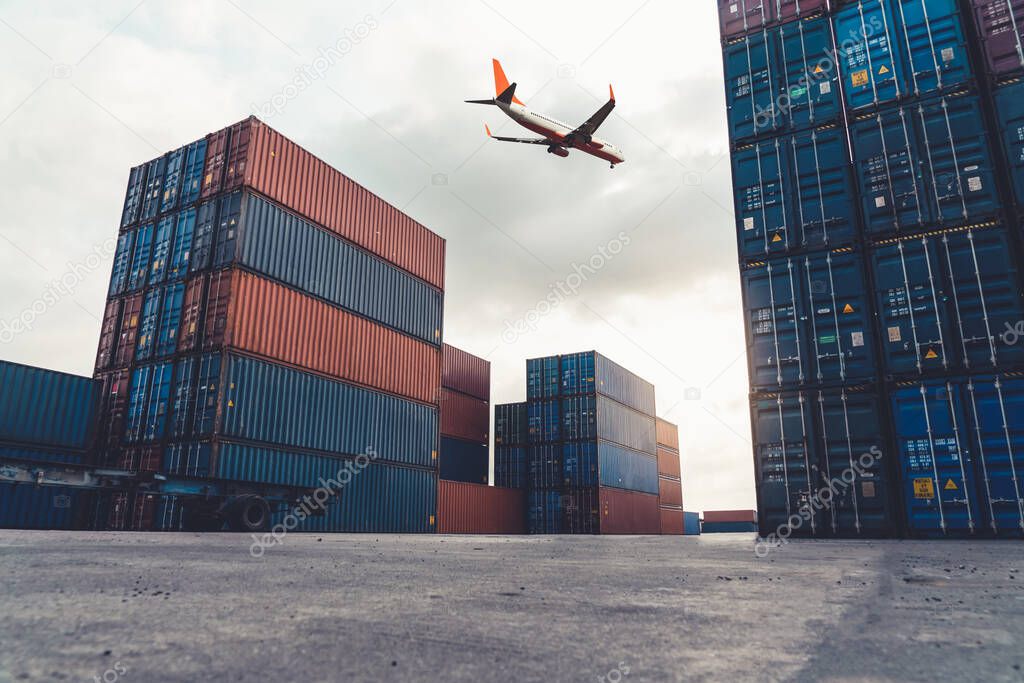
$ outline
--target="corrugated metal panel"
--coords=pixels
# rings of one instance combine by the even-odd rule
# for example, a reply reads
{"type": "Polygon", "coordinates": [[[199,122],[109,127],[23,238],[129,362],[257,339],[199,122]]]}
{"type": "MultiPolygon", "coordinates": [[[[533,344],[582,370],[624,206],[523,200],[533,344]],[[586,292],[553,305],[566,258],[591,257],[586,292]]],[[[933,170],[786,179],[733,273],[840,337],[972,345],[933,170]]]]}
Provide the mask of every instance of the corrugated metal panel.
{"type": "Polygon", "coordinates": [[[185,283],[179,282],[165,287],[163,293],[163,305],[160,314],[159,328],[156,339],[155,354],[158,358],[173,355],[177,347],[180,328],[182,310],[185,288],[185,283]]]}
{"type": "Polygon", "coordinates": [[[373,449],[380,459],[436,468],[438,433],[437,409],[386,394],[357,387],[282,366],[228,354],[220,403],[222,414],[221,433],[225,436],[333,453],[354,455],[373,449]]]}
{"type": "Polygon", "coordinates": [[[131,266],[128,272],[125,290],[133,292],[138,290],[145,286],[149,268],[154,228],[152,222],[138,228],[135,232],[135,238],[131,261],[131,266]]]}
{"type": "Polygon", "coordinates": [[[561,497],[563,516],[563,529],[565,533],[574,534],[600,534],[600,501],[599,490],[596,486],[586,488],[571,488],[566,490],[561,497]]]}
{"type": "Polygon", "coordinates": [[[645,453],[639,453],[608,442],[601,441],[597,443],[598,463],[600,478],[600,485],[649,493],[658,493],[657,459],[645,453]]]}
{"type": "Polygon", "coordinates": [[[717,510],[715,511],[706,511],[702,514],[704,523],[733,522],[757,523],[757,512],[754,510],[717,510]]]}
{"type": "Polygon", "coordinates": [[[527,360],[527,400],[532,401],[537,399],[557,397],[561,391],[561,370],[558,356],[545,357],[527,360]]]}
{"type": "Polygon", "coordinates": [[[761,28],[769,23],[768,8],[769,0],[718,0],[718,5],[720,21],[720,35],[724,38],[732,38],[761,28]]]}
{"type": "Polygon", "coordinates": [[[661,418],[656,418],[656,436],[657,444],[678,451],[680,447],[678,426],[661,418]]]}
{"type": "Polygon", "coordinates": [[[13,460],[46,463],[75,464],[88,464],[88,452],[69,448],[59,449],[45,449],[10,446],[0,446],[0,458],[13,460]]]}
{"type": "Polygon", "coordinates": [[[448,389],[442,388],[440,392],[440,429],[442,434],[470,440],[485,444],[489,442],[490,422],[489,403],[448,389]]]}
{"type": "Polygon", "coordinates": [[[442,348],[441,386],[487,401],[490,401],[490,362],[445,343],[442,348]]]}
{"type": "Polygon", "coordinates": [[[684,523],[684,531],[685,535],[699,535],[701,534],[699,513],[684,511],[683,515],[684,523]]]}
{"type": "Polygon", "coordinates": [[[501,404],[495,405],[495,419],[494,432],[496,445],[515,445],[527,443],[527,403],[521,403],[501,404]]]}
{"type": "Polygon", "coordinates": [[[130,172],[120,225],[123,228],[137,222],[142,203],[142,199],[145,189],[145,181],[146,165],[144,164],[132,168],[130,172]]]}
{"type": "Polygon", "coordinates": [[[678,478],[681,476],[680,455],[676,452],[659,446],[657,450],[658,470],[659,474],[678,478]]]}
{"type": "Polygon", "coordinates": [[[148,281],[149,285],[162,283],[166,277],[169,265],[177,216],[172,214],[163,217],[158,221],[154,235],[154,244],[148,281]]]}
{"type": "Polygon", "coordinates": [[[887,373],[911,375],[962,368],[978,370],[1013,367],[1024,361],[1024,345],[1002,344],[1000,335],[1024,319],[1024,303],[1020,296],[1017,270],[1008,236],[1003,228],[947,232],[885,243],[875,249],[872,261],[878,293],[878,315],[883,337],[883,352],[887,373]]]}
{"type": "Polygon", "coordinates": [[[204,304],[209,276],[205,274],[201,274],[187,280],[183,301],[180,327],[178,338],[178,352],[194,351],[198,349],[204,320],[204,304]]]}
{"type": "Polygon", "coordinates": [[[998,78],[1003,78],[1024,72],[1024,0],[972,0],[978,31],[990,74],[998,78]]]}
{"type": "Polygon", "coordinates": [[[997,215],[1000,208],[995,182],[994,159],[984,127],[977,124],[983,119],[976,96],[963,95],[928,100],[920,104],[884,111],[851,123],[851,135],[857,180],[868,234],[875,236],[916,231],[928,226],[951,227],[982,221],[997,215]]]}
{"type": "Polygon", "coordinates": [[[742,40],[727,46],[724,51],[724,59],[729,138],[734,142],[744,141],[760,136],[779,132],[782,125],[775,102],[777,95],[775,88],[778,79],[779,61],[774,44],[775,34],[766,31],[752,34],[742,40]]]}
{"type": "Polygon", "coordinates": [[[599,491],[600,497],[600,530],[602,534],[659,534],[661,521],[657,495],[641,493],[613,488],[601,487],[599,491]]]}
{"type": "Polygon", "coordinates": [[[124,292],[127,282],[134,246],[135,230],[129,230],[118,237],[108,292],[108,296],[114,296],[124,292]]]}
{"type": "Polygon", "coordinates": [[[511,488],[521,488],[527,485],[527,465],[526,446],[506,446],[496,445],[494,452],[494,474],[496,486],[511,488]]]}
{"type": "Polygon", "coordinates": [[[754,533],[758,531],[756,523],[750,522],[708,522],[706,521],[702,523],[702,533],[754,533]]]}
{"type": "Polygon", "coordinates": [[[540,401],[532,401],[527,403],[527,438],[529,443],[538,443],[561,440],[562,418],[561,403],[559,399],[540,401]]]}
{"type": "Polygon", "coordinates": [[[171,251],[168,269],[168,279],[172,280],[183,279],[188,275],[196,222],[196,208],[189,208],[176,214],[176,222],[173,245],[171,251]]]}
{"type": "Polygon", "coordinates": [[[159,210],[163,187],[163,179],[166,168],[167,160],[166,156],[162,156],[147,163],[147,167],[145,188],[142,200],[140,219],[144,221],[153,219],[157,214],[159,210]]]}
{"type": "Polygon", "coordinates": [[[522,534],[526,532],[525,519],[526,500],[524,491],[519,489],[492,487],[475,484],[462,483],[442,480],[439,484],[437,529],[440,534],[522,534]]]}
{"type": "Polygon", "coordinates": [[[798,293],[801,282],[796,262],[790,258],[743,271],[742,276],[746,311],[747,343],[751,375],[750,382],[752,389],[798,385],[804,382],[807,371],[804,366],[804,352],[807,347],[801,348],[801,337],[798,293]]]}
{"type": "Polygon", "coordinates": [[[565,525],[562,494],[557,491],[530,489],[527,494],[527,525],[529,534],[548,534],[563,533],[565,525]]]}
{"type": "MultiPolygon", "coordinates": [[[[204,349],[214,349],[224,345],[397,395],[432,404],[438,403],[441,358],[437,347],[420,341],[253,274],[235,270],[213,273],[206,313],[204,349]]],[[[484,405],[483,423],[486,430],[488,418],[484,405]]]]}
{"type": "Polygon", "coordinates": [[[663,507],[667,505],[675,507],[678,506],[681,511],[682,501],[682,492],[681,483],[678,479],[674,479],[663,477],[658,477],[658,488],[659,502],[663,507]]]}
{"type": "Polygon", "coordinates": [[[159,210],[161,214],[177,208],[177,203],[180,195],[184,163],[185,163],[186,147],[182,147],[168,153],[166,157],[166,166],[159,210]]]}
{"type": "Polygon", "coordinates": [[[440,440],[439,469],[439,479],[455,482],[463,482],[487,485],[489,474],[489,451],[486,444],[446,436],[442,436],[440,440]]]}
{"type": "MultiPolygon", "coordinates": [[[[1024,81],[1019,81],[1005,86],[995,91],[996,114],[1006,157],[1008,162],[1010,179],[1019,209],[1024,207],[1024,81]]],[[[1024,0],[1020,0],[1021,11],[1024,15],[1024,0]]]]}
{"type": "Polygon", "coordinates": [[[583,352],[558,356],[561,376],[560,396],[569,396],[595,394],[602,394],[610,397],[621,403],[647,414],[654,414],[654,386],[598,353],[594,352],[583,352]]]}
{"type": "Polygon", "coordinates": [[[684,535],[684,513],[682,508],[660,506],[660,533],[664,535],[684,535]]]}
{"type": "MultiPolygon", "coordinates": [[[[527,478],[528,486],[535,489],[544,488],[561,488],[565,483],[565,474],[564,453],[572,452],[567,443],[564,451],[561,444],[534,444],[527,448],[527,478]]],[[[594,464],[593,471],[596,477],[596,459],[591,448],[591,460],[594,464]]],[[[588,444],[584,443],[580,447],[584,447],[588,444]]]]}
{"type": "Polygon", "coordinates": [[[113,359],[113,353],[116,345],[121,317],[121,308],[124,301],[115,298],[108,301],[105,307],[101,327],[95,367],[96,371],[108,369],[113,359]]]}
{"type": "Polygon", "coordinates": [[[217,233],[215,266],[224,266],[236,263],[337,305],[434,344],[440,344],[443,313],[443,297],[441,292],[423,283],[392,265],[364,251],[252,194],[232,195],[221,199],[219,229],[217,233]]]}
{"type": "Polygon", "coordinates": [[[76,376],[44,369],[0,361],[0,441],[18,442],[81,449],[89,445],[98,398],[99,385],[90,378],[76,376]]]}
{"type": "Polygon", "coordinates": [[[0,486],[0,527],[20,529],[53,529],[62,530],[79,528],[79,510],[86,497],[82,490],[64,487],[40,486],[2,482],[0,486]]]}

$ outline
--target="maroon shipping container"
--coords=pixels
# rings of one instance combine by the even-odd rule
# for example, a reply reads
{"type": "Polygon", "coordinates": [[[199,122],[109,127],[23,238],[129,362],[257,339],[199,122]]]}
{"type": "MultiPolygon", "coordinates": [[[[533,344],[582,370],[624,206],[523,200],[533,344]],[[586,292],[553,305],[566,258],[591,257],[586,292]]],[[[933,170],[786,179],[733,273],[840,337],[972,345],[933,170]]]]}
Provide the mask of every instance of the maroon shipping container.
{"type": "Polygon", "coordinates": [[[154,494],[134,493],[115,493],[112,497],[107,523],[107,530],[142,531],[152,531],[154,526],[155,513],[157,498],[154,494]]]}
{"type": "Polygon", "coordinates": [[[684,512],[682,508],[669,507],[661,506],[660,511],[661,534],[670,535],[684,535],[684,512]]]}
{"type": "Polygon", "coordinates": [[[600,530],[602,534],[659,534],[661,529],[659,504],[657,495],[636,492],[607,487],[599,487],[600,503],[600,530]]]}
{"type": "Polygon", "coordinates": [[[197,350],[203,321],[203,308],[204,296],[208,275],[197,275],[187,283],[183,299],[180,327],[178,338],[178,350],[182,352],[197,350]]]}
{"type": "Polygon", "coordinates": [[[664,475],[676,478],[681,478],[680,459],[678,453],[664,447],[659,446],[657,450],[658,470],[659,475],[664,475]]]}
{"type": "Polygon", "coordinates": [[[679,445],[678,427],[674,424],[657,417],[656,424],[656,438],[658,445],[665,446],[679,452],[679,445]]]}
{"type": "MultiPolygon", "coordinates": [[[[96,376],[101,382],[101,394],[100,405],[97,415],[99,427],[96,434],[101,435],[101,443],[97,444],[101,451],[116,446],[124,432],[127,407],[127,398],[129,387],[130,370],[121,370],[96,376]]],[[[102,462],[103,466],[115,466],[115,462],[102,462]]]]}
{"type": "Polygon", "coordinates": [[[525,490],[496,487],[476,484],[440,480],[438,485],[437,526],[438,533],[455,534],[526,534],[526,509],[525,490]]]}
{"type": "Polygon", "coordinates": [[[990,73],[997,79],[1024,72],[1024,0],[972,0],[978,30],[990,73]]]}
{"type": "Polygon", "coordinates": [[[445,240],[254,117],[207,136],[206,172],[202,193],[203,197],[245,185],[394,264],[443,291],[445,240]]]}
{"type": "Polygon", "coordinates": [[[443,350],[441,372],[441,386],[490,402],[490,362],[448,344],[443,344],[443,350]]]}
{"type": "Polygon", "coordinates": [[[769,14],[771,23],[780,24],[809,17],[821,13],[827,9],[827,0],[770,0],[769,14]]]}
{"type": "Polygon", "coordinates": [[[138,472],[156,472],[161,469],[162,461],[162,450],[160,446],[129,447],[118,457],[118,468],[138,472]]]}
{"type": "Polygon", "coordinates": [[[122,299],[114,299],[107,302],[101,326],[101,330],[95,368],[97,371],[108,369],[112,361],[118,335],[122,303],[122,299]]]}
{"type": "Polygon", "coordinates": [[[122,368],[130,364],[134,358],[143,296],[141,292],[124,300],[122,308],[118,339],[114,353],[114,367],[122,368]]]}
{"type": "Polygon", "coordinates": [[[659,501],[662,506],[682,507],[682,496],[681,481],[677,479],[659,477],[659,501]]]}
{"type": "Polygon", "coordinates": [[[722,510],[718,511],[705,511],[703,514],[703,522],[731,522],[756,523],[757,519],[755,510],[722,510]]]}
{"type": "Polygon", "coordinates": [[[398,332],[251,273],[232,269],[211,273],[203,345],[206,350],[227,346],[297,367],[433,405],[438,405],[441,355],[437,347],[398,332]]]}
{"type": "Polygon", "coordinates": [[[461,393],[442,388],[440,406],[440,434],[474,441],[478,443],[488,443],[490,426],[489,419],[489,403],[461,393]]]}
{"type": "Polygon", "coordinates": [[[775,0],[718,0],[720,23],[720,34],[722,38],[727,39],[740,36],[762,28],[769,23],[769,3],[775,0]]]}

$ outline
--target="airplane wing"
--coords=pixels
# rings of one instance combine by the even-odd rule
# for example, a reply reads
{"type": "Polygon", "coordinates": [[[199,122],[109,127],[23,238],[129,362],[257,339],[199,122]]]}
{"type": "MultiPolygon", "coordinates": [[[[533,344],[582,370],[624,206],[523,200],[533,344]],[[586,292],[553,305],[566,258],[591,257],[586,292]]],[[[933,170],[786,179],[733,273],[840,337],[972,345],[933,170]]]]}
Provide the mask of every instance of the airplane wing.
{"type": "Polygon", "coordinates": [[[489,138],[501,141],[514,142],[518,143],[546,145],[557,144],[550,140],[545,138],[521,138],[497,136],[492,135],[488,126],[485,125],[485,129],[489,138]]]}
{"type": "Polygon", "coordinates": [[[572,132],[570,136],[589,138],[595,133],[598,128],[605,120],[614,108],[616,103],[614,93],[610,84],[609,89],[610,99],[595,113],[591,117],[572,132]]]}

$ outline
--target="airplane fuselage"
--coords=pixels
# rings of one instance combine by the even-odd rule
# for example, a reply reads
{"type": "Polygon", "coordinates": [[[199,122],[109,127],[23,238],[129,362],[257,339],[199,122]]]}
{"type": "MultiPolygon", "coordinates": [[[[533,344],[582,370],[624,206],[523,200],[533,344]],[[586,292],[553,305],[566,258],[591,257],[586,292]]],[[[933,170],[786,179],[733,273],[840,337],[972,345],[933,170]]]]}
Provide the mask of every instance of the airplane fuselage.
{"type": "Polygon", "coordinates": [[[553,141],[555,146],[563,148],[574,148],[609,162],[614,165],[625,161],[622,151],[610,143],[597,137],[583,138],[570,136],[574,128],[549,116],[531,110],[523,105],[512,102],[508,104],[496,101],[497,106],[518,124],[553,141]]]}

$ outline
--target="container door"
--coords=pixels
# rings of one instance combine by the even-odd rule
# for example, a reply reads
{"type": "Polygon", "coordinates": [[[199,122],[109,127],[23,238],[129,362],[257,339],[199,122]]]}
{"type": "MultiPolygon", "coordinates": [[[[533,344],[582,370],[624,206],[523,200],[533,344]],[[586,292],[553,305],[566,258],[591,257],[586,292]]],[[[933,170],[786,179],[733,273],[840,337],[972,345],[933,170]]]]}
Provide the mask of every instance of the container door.
{"type": "Polygon", "coordinates": [[[101,333],[95,367],[97,371],[106,369],[110,366],[116,346],[119,330],[119,324],[121,317],[122,300],[114,299],[107,302],[101,326],[101,333]]]}
{"type": "Polygon", "coordinates": [[[595,378],[595,355],[592,351],[565,355],[560,357],[561,379],[561,395],[569,395],[594,393],[598,387],[595,378]]]}
{"type": "Polygon", "coordinates": [[[131,268],[128,275],[126,291],[137,291],[145,285],[149,270],[154,228],[154,224],[148,224],[139,228],[136,235],[131,268]]]}
{"type": "Polygon", "coordinates": [[[835,534],[843,536],[890,536],[898,531],[891,503],[892,491],[888,474],[893,454],[884,452],[888,445],[883,440],[878,397],[872,392],[849,392],[845,389],[819,390],[816,398],[822,451],[823,475],[824,483],[818,496],[826,511],[823,515],[835,534]]]}
{"type": "Polygon", "coordinates": [[[565,440],[591,439],[598,437],[598,430],[596,410],[596,396],[581,395],[562,399],[562,415],[561,438],[565,440]]]}
{"type": "Polygon", "coordinates": [[[984,495],[981,506],[986,514],[986,523],[993,533],[999,535],[1024,535],[1024,379],[1005,379],[997,376],[971,379],[966,386],[966,397],[973,424],[977,474],[982,483],[979,487],[984,495]]]}
{"type": "Polygon", "coordinates": [[[161,289],[154,289],[146,293],[142,307],[141,318],[138,331],[138,338],[135,358],[139,361],[145,361],[152,357],[155,344],[155,339],[157,334],[161,300],[161,289]]]}
{"type": "Polygon", "coordinates": [[[184,279],[188,274],[196,222],[196,211],[193,207],[180,212],[177,216],[173,246],[171,252],[167,276],[169,280],[184,279]]]}
{"type": "Polygon", "coordinates": [[[123,293],[126,287],[134,244],[135,231],[131,230],[122,234],[118,238],[113,264],[110,284],[108,290],[108,297],[123,293]]]}
{"type": "Polygon", "coordinates": [[[960,96],[928,102],[913,109],[918,127],[920,153],[927,166],[927,182],[933,222],[942,227],[951,227],[996,216],[1001,208],[995,185],[993,161],[984,127],[980,125],[982,114],[976,98],[969,96],[960,96]]]}
{"type": "Polygon", "coordinates": [[[855,171],[861,197],[866,232],[871,235],[881,235],[912,231],[924,228],[933,219],[930,211],[932,186],[924,181],[919,150],[915,143],[914,115],[908,110],[900,108],[871,116],[852,123],[850,129],[855,171]]]}
{"type": "Polygon", "coordinates": [[[863,109],[899,99],[904,94],[901,87],[903,65],[899,62],[896,30],[898,26],[891,13],[890,3],[879,0],[865,0],[855,3],[849,3],[835,15],[836,42],[841,47],[838,53],[848,106],[852,109],[863,109]]]}
{"type": "Polygon", "coordinates": [[[1001,78],[1012,74],[1024,72],[1024,0],[973,0],[976,19],[987,61],[990,74],[996,78],[1001,78]]]}
{"type": "Polygon", "coordinates": [[[935,91],[947,90],[967,82],[972,76],[966,48],[966,42],[958,8],[955,0],[897,0],[898,24],[902,32],[901,38],[903,55],[906,64],[905,85],[908,92],[916,97],[935,91]]]}
{"type": "Polygon", "coordinates": [[[115,367],[124,367],[130,364],[134,357],[141,312],[143,295],[140,293],[125,299],[122,309],[119,337],[114,356],[115,367]]]}
{"type": "Polygon", "coordinates": [[[558,396],[561,382],[559,356],[547,357],[527,360],[527,393],[528,399],[548,398],[558,396]]]}
{"type": "Polygon", "coordinates": [[[152,260],[148,281],[150,285],[162,283],[166,277],[171,253],[173,233],[176,222],[176,215],[171,215],[163,218],[158,222],[155,233],[152,260]]]}
{"type": "Polygon", "coordinates": [[[144,430],[142,436],[143,440],[153,441],[162,439],[165,432],[173,370],[173,365],[170,361],[153,366],[151,374],[151,388],[148,395],[144,430]]]}
{"type": "Polygon", "coordinates": [[[214,267],[224,266],[234,261],[236,253],[242,202],[242,192],[237,192],[220,199],[219,216],[213,262],[214,267]]]}
{"type": "Polygon", "coordinates": [[[156,355],[161,358],[174,354],[177,346],[185,284],[181,282],[165,287],[163,298],[163,305],[160,317],[159,331],[157,337],[156,355]]]}
{"type": "Polygon", "coordinates": [[[798,294],[801,286],[797,267],[791,259],[768,262],[765,266],[749,269],[743,272],[747,318],[748,345],[751,368],[751,384],[754,389],[768,390],[785,386],[801,384],[805,379],[801,333],[801,312],[798,308],[798,294]]]}
{"type": "Polygon", "coordinates": [[[948,370],[955,359],[949,344],[950,334],[946,313],[946,293],[941,281],[943,266],[931,238],[921,238],[890,243],[876,249],[873,259],[879,302],[879,322],[881,331],[886,374],[918,374],[933,370],[948,370]]]}
{"type": "MultiPolygon", "coordinates": [[[[1010,179],[1014,190],[1018,207],[1024,207],[1024,82],[1017,82],[998,89],[995,96],[997,115],[1005,152],[1009,166],[1010,179]]],[[[1020,0],[1022,22],[1024,22],[1024,0],[1020,0]]]]}
{"type": "Polygon", "coordinates": [[[125,441],[132,442],[141,440],[145,422],[147,396],[150,386],[151,366],[143,366],[135,369],[131,376],[129,388],[126,420],[125,441]]]}
{"type": "Polygon", "coordinates": [[[566,442],[562,443],[563,471],[564,485],[572,488],[595,487],[599,485],[599,474],[597,442],[592,440],[590,441],[566,442]]]}
{"type": "Polygon", "coordinates": [[[121,222],[121,228],[127,227],[138,220],[142,202],[143,195],[145,191],[145,180],[147,165],[144,164],[131,169],[126,193],[121,222]]]}
{"type": "Polygon", "coordinates": [[[1016,266],[1006,232],[1001,229],[946,233],[941,239],[945,270],[948,277],[951,309],[948,315],[959,346],[955,351],[965,367],[973,371],[989,371],[1016,366],[1024,362],[1024,344],[1017,340],[1024,331],[1024,306],[1021,299],[1016,266]]]}
{"type": "Polygon", "coordinates": [[[837,246],[851,243],[856,236],[856,220],[855,197],[851,180],[845,131],[841,127],[798,134],[791,139],[792,167],[793,177],[790,184],[793,189],[795,208],[793,222],[797,226],[801,246],[815,248],[837,246]]]}
{"type": "Polygon", "coordinates": [[[724,57],[730,139],[734,141],[745,140],[777,132],[785,126],[785,117],[779,112],[774,100],[781,69],[775,46],[778,34],[777,30],[753,34],[726,47],[724,57]]]}
{"type": "Polygon", "coordinates": [[[196,223],[191,256],[190,272],[196,272],[208,268],[212,260],[214,241],[217,225],[216,218],[218,201],[212,200],[199,205],[197,212],[196,223]]]}
{"type": "Polygon", "coordinates": [[[200,275],[188,280],[183,301],[180,329],[178,336],[178,350],[184,352],[198,349],[203,320],[203,307],[206,284],[208,276],[200,275]]]}
{"type": "Polygon", "coordinates": [[[826,0],[772,0],[772,6],[771,11],[773,20],[777,23],[786,23],[801,18],[808,17],[816,13],[826,10],[826,0]]]}
{"type": "Polygon", "coordinates": [[[861,267],[861,259],[857,253],[826,253],[822,255],[809,256],[804,258],[804,272],[806,280],[808,331],[815,362],[814,371],[817,382],[845,382],[852,379],[868,380],[875,376],[876,364],[873,351],[872,324],[861,267]]]}
{"type": "Polygon", "coordinates": [[[979,511],[967,438],[968,433],[958,387],[949,382],[933,381],[896,390],[893,395],[894,426],[903,479],[902,484],[909,530],[914,535],[938,536],[974,534],[979,525],[979,511]]]}
{"type": "Polygon", "coordinates": [[[218,394],[220,382],[221,362],[221,356],[217,354],[204,354],[199,361],[195,416],[193,434],[197,436],[212,434],[216,423],[218,403],[218,394]]]}
{"type": "Polygon", "coordinates": [[[828,55],[834,54],[831,23],[826,17],[811,21],[801,21],[781,26],[779,30],[779,47],[782,67],[776,92],[776,99],[780,113],[784,117],[791,129],[796,130],[821,126],[837,119],[842,110],[838,73],[828,60],[828,55]]]}
{"type": "Polygon", "coordinates": [[[181,183],[185,152],[185,148],[183,147],[168,153],[160,206],[159,212],[163,213],[172,210],[177,207],[181,183]]]}
{"type": "Polygon", "coordinates": [[[186,206],[196,201],[199,197],[202,187],[204,166],[207,146],[207,142],[205,138],[189,144],[184,163],[181,196],[181,205],[186,206]]]}
{"type": "Polygon", "coordinates": [[[562,450],[558,444],[539,444],[528,447],[528,478],[529,486],[536,489],[545,489],[560,488],[563,484],[564,476],[562,450]]]}
{"type": "Polygon", "coordinates": [[[143,198],[141,220],[151,220],[158,214],[162,196],[164,175],[166,167],[166,157],[162,157],[149,162],[146,176],[145,193],[143,198]]]}
{"type": "Polygon", "coordinates": [[[797,235],[791,236],[789,230],[790,221],[787,185],[784,178],[788,148],[781,138],[765,143],[758,143],[735,152],[733,158],[734,193],[738,242],[741,256],[748,259],[763,258],[769,255],[783,253],[800,244],[801,238],[797,235]]]}
{"type": "Polygon", "coordinates": [[[768,22],[767,13],[769,0],[718,0],[720,23],[720,33],[723,38],[735,37],[763,27],[768,22]]]}
{"type": "Polygon", "coordinates": [[[181,438],[191,436],[194,418],[196,413],[196,399],[198,392],[196,375],[198,368],[198,363],[196,357],[184,357],[176,365],[173,386],[171,392],[171,418],[169,431],[171,438],[181,438]]]}
{"type": "Polygon", "coordinates": [[[819,508],[813,504],[821,481],[818,459],[813,452],[813,425],[811,413],[803,392],[756,400],[752,403],[755,464],[758,478],[759,516],[762,533],[781,535],[818,535],[824,532],[826,527],[819,508]]]}

